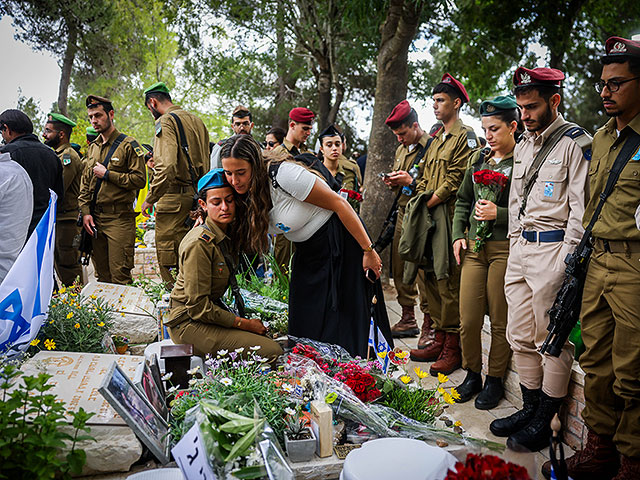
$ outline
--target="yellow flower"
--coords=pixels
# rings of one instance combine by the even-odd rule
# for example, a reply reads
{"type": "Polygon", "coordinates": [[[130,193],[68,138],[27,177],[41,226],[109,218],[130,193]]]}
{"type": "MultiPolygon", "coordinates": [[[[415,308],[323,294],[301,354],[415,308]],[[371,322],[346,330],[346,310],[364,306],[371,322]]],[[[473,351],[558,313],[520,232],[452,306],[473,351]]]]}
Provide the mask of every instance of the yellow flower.
{"type": "Polygon", "coordinates": [[[36,338],[37,339],[33,339],[30,343],[31,346],[37,346],[40,342],[40,340],[36,338]]]}
{"type": "Polygon", "coordinates": [[[400,380],[405,384],[407,384],[411,382],[411,377],[407,375],[404,375],[400,377],[400,380]]]}
{"type": "Polygon", "coordinates": [[[406,351],[398,351],[400,352],[395,352],[395,357],[402,359],[406,357],[408,354],[408,352],[406,351]]]}
{"type": "Polygon", "coordinates": [[[443,395],[443,399],[446,403],[450,404],[454,404],[455,402],[454,400],[449,393],[445,392],[443,395]]]}
{"type": "Polygon", "coordinates": [[[80,324],[78,323],[77,322],[74,326],[74,328],[78,329],[80,328],[80,324]]]}
{"type": "Polygon", "coordinates": [[[96,295],[92,294],[91,296],[90,294],[90,298],[95,300],[97,298],[96,295]]]}
{"type": "Polygon", "coordinates": [[[56,345],[54,341],[50,339],[46,339],[44,342],[44,346],[49,350],[51,350],[55,349],[56,345]]]}
{"type": "Polygon", "coordinates": [[[386,351],[380,351],[382,352],[378,352],[377,355],[382,359],[384,359],[386,357],[387,353],[386,351]]]}
{"type": "Polygon", "coordinates": [[[437,391],[440,395],[444,395],[446,393],[444,389],[442,387],[438,387],[437,390],[437,391]]]}
{"type": "Polygon", "coordinates": [[[68,319],[72,318],[74,315],[74,313],[73,312],[69,312],[66,317],[68,319]]]}
{"type": "Polygon", "coordinates": [[[461,398],[460,395],[455,388],[452,387],[450,390],[450,393],[452,397],[456,400],[458,400],[461,398]]]}
{"type": "Polygon", "coordinates": [[[454,426],[458,427],[462,426],[462,423],[460,421],[456,421],[454,424],[454,426]]]}
{"type": "Polygon", "coordinates": [[[74,293],[69,294],[73,297],[78,296],[76,295],[78,294],[74,293]]]}
{"type": "Polygon", "coordinates": [[[66,291],[66,287],[63,286],[63,287],[59,289],[58,293],[60,294],[64,294],[66,291]]]}
{"type": "Polygon", "coordinates": [[[425,378],[428,374],[427,372],[420,369],[420,367],[415,367],[414,370],[419,379],[421,379],[425,378]]]}
{"type": "Polygon", "coordinates": [[[121,313],[121,316],[124,317],[125,315],[125,313],[121,313]]]}
{"type": "Polygon", "coordinates": [[[101,321],[101,322],[98,323],[97,326],[101,327],[105,326],[105,323],[101,321]]]}
{"type": "Polygon", "coordinates": [[[438,373],[438,379],[439,383],[445,383],[449,381],[448,377],[445,375],[441,373],[438,373]]]}

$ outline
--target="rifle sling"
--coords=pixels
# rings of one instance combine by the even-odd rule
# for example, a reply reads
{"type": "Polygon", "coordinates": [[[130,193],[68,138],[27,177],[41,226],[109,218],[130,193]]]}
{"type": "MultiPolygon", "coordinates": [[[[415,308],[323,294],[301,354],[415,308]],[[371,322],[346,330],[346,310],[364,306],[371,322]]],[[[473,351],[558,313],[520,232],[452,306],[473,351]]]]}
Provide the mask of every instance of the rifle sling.
{"type": "Polygon", "coordinates": [[[194,193],[197,193],[197,182],[198,180],[192,162],[189,152],[189,147],[186,138],[185,132],[181,121],[178,115],[173,112],[169,113],[174,119],[176,123],[178,130],[180,141],[181,148],[185,155],[187,159],[190,177],[191,177],[191,182],[194,189],[194,193]]]}
{"type": "MultiPolygon", "coordinates": [[[[111,158],[120,144],[125,140],[126,136],[124,133],[121,133],[114,141],[109,149],[106,157],[102,164],[105,168],[107,168],[111,158]]],[[[90,205],[90,214],[94,216],[97,202],[98,193],[100,189],[103,182],[103,178],[98,178],[95,186],[92,198],[90,205]]]]}

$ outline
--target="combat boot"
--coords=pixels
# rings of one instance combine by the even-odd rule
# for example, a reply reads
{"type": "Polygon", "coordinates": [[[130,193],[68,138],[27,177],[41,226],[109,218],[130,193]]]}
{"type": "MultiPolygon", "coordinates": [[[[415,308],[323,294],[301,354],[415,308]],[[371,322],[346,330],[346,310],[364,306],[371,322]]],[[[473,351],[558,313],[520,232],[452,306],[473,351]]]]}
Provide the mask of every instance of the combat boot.
{"type": "Polygon", "coordinates": [[[640,479],[640,460],[630,458],[624,455],[620,455],[620,468],[617,474],[612,480],[636,480],[640,479]]]}
{"type": "Polygon", "coordinates": [[[399,322],[394,325],[391,329],[391,331],[393,338],[400,338],[416,336],[421,332],[417,325],[414,312],[414,306],[402,306],[402,316],[399,322]]]}
{"type": "Polygon", "coordinates": [[[465,378],[463,382],[456,389],[456,390],[460,396],[460,398],[456,400],[455,399],[456,403],[464,403],[470,400],[474,395],[482,390],[482,379],[481,374],[468,370],[465,378]]]}
{"type": "Polygon", "coordinates": [[[462,367],[462,361],[459,337],[458,333],[447,332],[442,351],[436,362],[431,365],[430,370],[430,374],[435,376],[440,373],[447,375],[462,367]]]}
{"type": "Polygon", "coordinates": [[[510,416],[492,421],[490,425],[490,429],[493,434],[500,437],[506,437],[525,428],[535,415],[539,405],[540,399],[541,389],[529,389],[520,384],[523,401],[523,408],[510,416]]]}
{"type": "Polygon", "coordinates": [[[475,400],[475,408],[481,410],[489,410],[495,408],[504,395],[504,389],[502,379],[501,377],[487,376],[482,390],[475,400]]]}
{"type": "Polygon", "coordinates": [[[419,362],[431,362],[437,360],[443,350],[446,334],[445,332],[436,330],[430,343],[424,349],[412,349],[410,352],[410,359],[419,362]]]}
{"type": "Polygon", "coordinates": [[[418,341],[417,345],[418,349],[424,349],[427,345],[432,339],[434,335],[434,331],[431,325],[432,320],[429,313],[424,313],[424,320],[422,326],[421,334],[418,341]]]}
{"type": "MultiPolygon", "coordinates": [[[[582,449],[566,460],[567,472],[569,476],[575,480],[610,480],[617,473],[619,466],[619,460],[617,451],[611,436],[598,435],[589,428],[586,443],[582,449]]],[[[550,479],[551,475],[551,461],[546,461],[542,467],[542,474],[546,479],[550,479]]]]}
{"type": "Polygon", "coordinates": [[[536,452],[549,445],[550,438],[552,432],[550,424],[552,419],[559,409],[563,399],[551,397],[541,391],[539,405],[535,415],[528,425],[521,430],[514,433],[507,438],[507,446],[514,451],[523,452],[536,452]]]}

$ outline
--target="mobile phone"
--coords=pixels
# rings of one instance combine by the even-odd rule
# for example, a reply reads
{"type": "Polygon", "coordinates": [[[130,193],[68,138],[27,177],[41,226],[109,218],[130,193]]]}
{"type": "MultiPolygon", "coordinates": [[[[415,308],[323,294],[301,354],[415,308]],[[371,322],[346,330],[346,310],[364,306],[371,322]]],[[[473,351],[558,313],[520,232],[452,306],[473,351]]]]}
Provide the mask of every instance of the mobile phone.
{"type": "Polygon", "coordinates": [[[96,238],[97,238],[97,228],[95,226],[91,226],[91,229],[93,233],[92,234],[93,237],[96,238]]]}
{"type": "Polygon", "coordinates": [[[390,175],[391,174],[382,172],[377,175],[381,178],[386,178],[390,176],[390,175]]]}
{"type": "Polygon", "coordinates": [[[365,273],[366,278],[372,283],[375,283],[377,279],[377,278],[373,270],[371,269],[367,269],[365,273]]]}

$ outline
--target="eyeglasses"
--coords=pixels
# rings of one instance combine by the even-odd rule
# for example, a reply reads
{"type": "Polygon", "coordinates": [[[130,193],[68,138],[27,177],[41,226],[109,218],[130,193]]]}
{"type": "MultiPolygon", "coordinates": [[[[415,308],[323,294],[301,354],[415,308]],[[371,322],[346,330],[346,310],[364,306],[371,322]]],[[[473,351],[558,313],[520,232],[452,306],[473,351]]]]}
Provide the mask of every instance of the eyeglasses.
{"type": "Polygon", "coordinates": [[[621,80],[610,80],[606,82],[601,80],[595,83],[594,87],[597,93],[602,93],[605,87],[612,93],[617,92],[622,84],[635,80],[640,79],[640,76],[634,77],[629,79],[621,80]]]}
{"type": "Polygon", "coordinates": [[[270,147],[274,147],[279,145],[279,143],[274,141],[267,141],[266,144],[270,147]]]}

